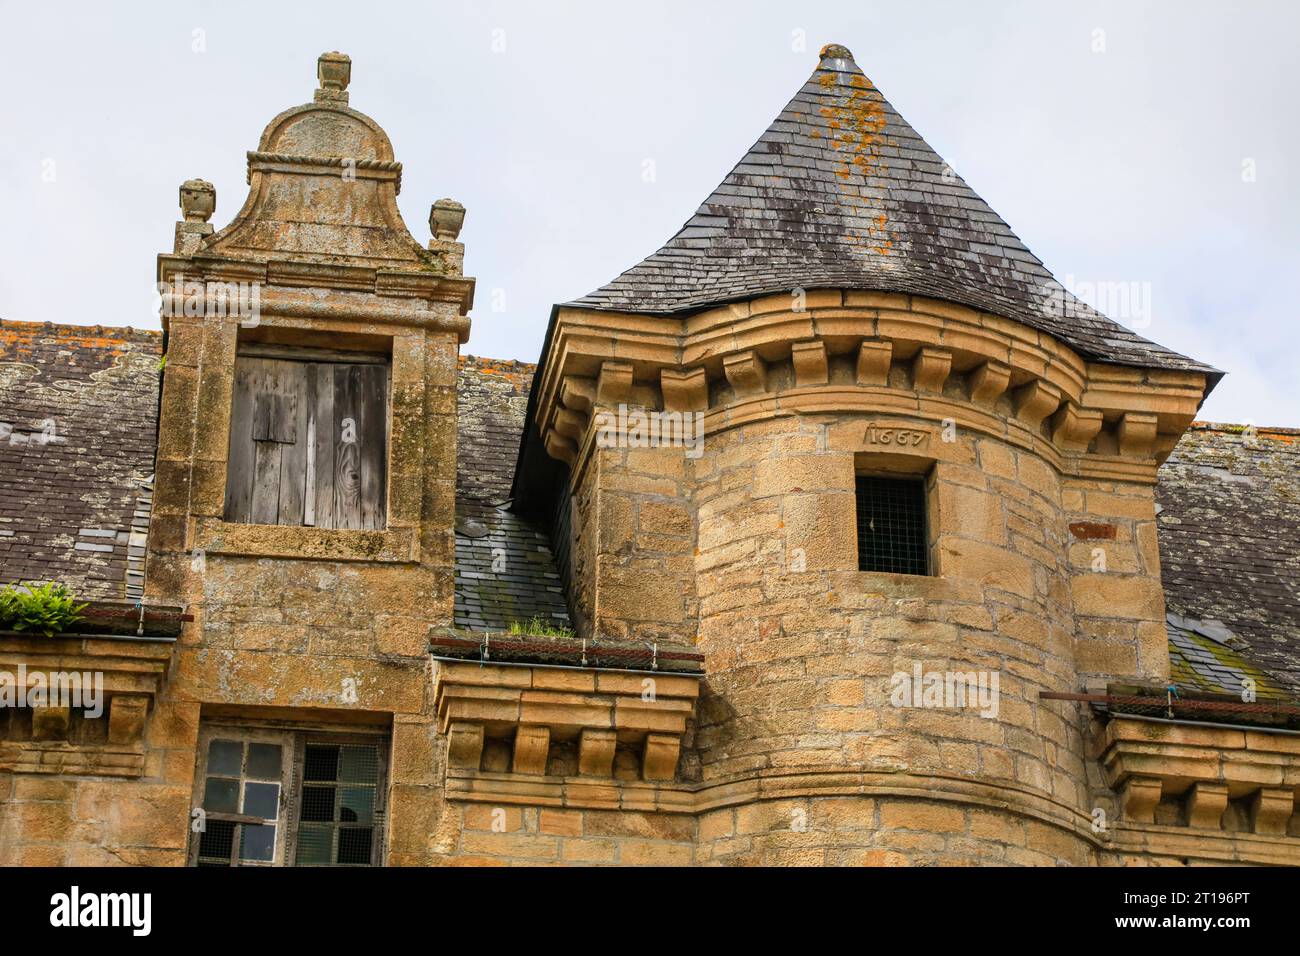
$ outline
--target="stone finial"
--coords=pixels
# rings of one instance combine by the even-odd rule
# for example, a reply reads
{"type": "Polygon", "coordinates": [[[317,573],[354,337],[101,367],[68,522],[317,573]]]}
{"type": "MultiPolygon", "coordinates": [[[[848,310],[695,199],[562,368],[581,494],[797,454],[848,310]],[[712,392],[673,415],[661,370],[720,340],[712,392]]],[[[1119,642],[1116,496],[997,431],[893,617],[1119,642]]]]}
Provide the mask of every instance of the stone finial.
{"type": "Polygon", "coordinates": [[[431,208],[429,223],[432,234],[436,240],[449,242],[457,239],[465,218],[465,207],[457,201],[448,198],[444,198],[435,202],[431,208]]]}
{"type": "Polygon", "coordinates": [[[319,58],[317,71],[320,88],[340,92],[345,91],[350,81],[351,60],[348,55],[334,51],[321,54],[319,58]]]}
{"type": "Polygon", "coordinates": [[[825,59],[829,58],[836,59],[853,60],[853,55],[847,47],[839,44],[832,43],[824,46],[820,52],[820,58],[825,59]]]}
{"type": "Polygon", "coordinates": [[[179,201],[185,222],[206,223],[215,211],[215,189],[212,183],[199,179],[191,179],[182,183],[179,189],[179,201]]]}

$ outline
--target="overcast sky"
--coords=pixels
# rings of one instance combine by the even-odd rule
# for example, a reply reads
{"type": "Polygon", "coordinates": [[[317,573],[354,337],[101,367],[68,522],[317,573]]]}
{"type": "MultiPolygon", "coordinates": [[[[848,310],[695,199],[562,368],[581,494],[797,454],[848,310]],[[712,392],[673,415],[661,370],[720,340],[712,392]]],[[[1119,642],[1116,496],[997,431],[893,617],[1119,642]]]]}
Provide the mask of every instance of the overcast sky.
{"type": "Polygon", "coordinates": [[[550,306],[595,289],[658,248],[695,210],[813,71],[822,44],[841,42],[897,109],[1063,281],[1089,299],[1089,284],[1123,283],[1151,304],[1141,334],[1229,372],[1201,413],[1209,419],[1300,427],[1300,340],[1293,283],[1300,274],[1300,178],[1297,174],[1300,4],[889,2],[710,3],[343,2],[1,3],[5,101],[0,150],[0,318],[158,327],[150,311],[156,254],[170,249],[180,181],[199,176],[217,185],[216,227],[228,222],[246,197],[245,156],[274,114],[312,98],[317,54],[335,48],[352,56],[351,104],[384,125],[404,166],[400,207],[414,236],[425,242],[430,201],[448,195],[466,204],[466,271],[478,280],[470,354],[536,361],[550,306]]]}

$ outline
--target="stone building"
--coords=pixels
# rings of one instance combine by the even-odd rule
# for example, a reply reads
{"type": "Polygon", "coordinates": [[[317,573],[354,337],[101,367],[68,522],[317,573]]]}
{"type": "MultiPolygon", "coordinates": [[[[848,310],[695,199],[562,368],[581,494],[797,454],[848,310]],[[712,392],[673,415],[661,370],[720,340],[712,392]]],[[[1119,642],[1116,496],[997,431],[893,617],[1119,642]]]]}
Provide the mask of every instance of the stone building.
{"type": "Polygon", "coordinates": [[[811,78],[669,243],[601,289],[554,308],[537,366],[466,356],[474,282],[463,274],[459,203],[433,203],[428,242],[413,239],[396,208],[403,170],[383,129],[348,104],[349,59],[322,55],[314,100],[275,116],[248,159],[249,197],[220,230],[210,184],[185,182],[173,249],[158,256],[163,331],[0,322],[0,581],[63,582],[90,605],[70,633],[0,632],[0,861],[8,864],[287,865],[621,864],[1150,864],[1299,862],[1300,547],[1296,432],[1194,422],[1221,372],[1148,341],[1076,300],[884,100],[842,46],[826,47],[811,78]],[[44,674],[102,678],[101,708],[32,692],[44,674]]]}

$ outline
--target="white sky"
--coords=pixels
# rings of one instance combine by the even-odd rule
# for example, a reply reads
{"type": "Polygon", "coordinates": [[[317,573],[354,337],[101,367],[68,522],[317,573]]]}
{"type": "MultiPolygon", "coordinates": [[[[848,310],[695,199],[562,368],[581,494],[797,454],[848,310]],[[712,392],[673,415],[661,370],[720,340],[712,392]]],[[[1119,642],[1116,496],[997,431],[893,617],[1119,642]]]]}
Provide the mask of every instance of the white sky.
{"type": "Polygon", "coordinates": [[[351,104],[384,125],[404,166],[400,207],[415,238],[426,241],[429,204],[444,195],[466,203],[466,269],[479,283],[469,353],[536,361],[551,304],[585,294],[657,249],[695,210],[812,72],[822,43],[843,42],[887,98],[1067,285],[1133,282],[1152,307],[1143,335],[1229,372],[1201,413],[1207,419],[1300,427],[1300,340],[1292,281],[1300,272],[1300,179],[1297,175],[1300,5],[1285,3],[1069,3],[681,2],[249,3],[184,1],[126,4],[1,1],[0,44],[7,79],[0,151],[0,315],[6,319],[158,327],[151,308],[156,253],[170,249],[180,181],[197,176],[216,183],[218,229],[234,215],[246,195],[245,156],[275,113],[312,98],[317,54],[334,48],[352,55],[351,104]],[[641,176],[647,158],[654,161],[655,182],[641,176]]]}

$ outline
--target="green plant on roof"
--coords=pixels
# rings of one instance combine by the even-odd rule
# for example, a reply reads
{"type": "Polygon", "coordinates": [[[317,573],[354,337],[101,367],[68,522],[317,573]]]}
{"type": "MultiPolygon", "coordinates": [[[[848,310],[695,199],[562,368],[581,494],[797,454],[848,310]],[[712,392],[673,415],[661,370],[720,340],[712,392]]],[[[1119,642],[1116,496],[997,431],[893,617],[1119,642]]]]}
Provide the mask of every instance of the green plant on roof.
{"type": "Polygon", "coordinates": [[[553,624],[539,615],[536,615],[526,621],[513,620],[509,626],[509,633],[516,635],[555,637],[567,638],[573,636],[573,631],[569,628],[553,624]]]}
{"type": "Polygon", "coordinates": [[[52,636],[66,630],[83,619],[81,613],[88,604],[78,603],[65,585],[52,583],[38,585],[7,585],[0,592],[0,630],[40,632],[46,636],[52,636]]]}

